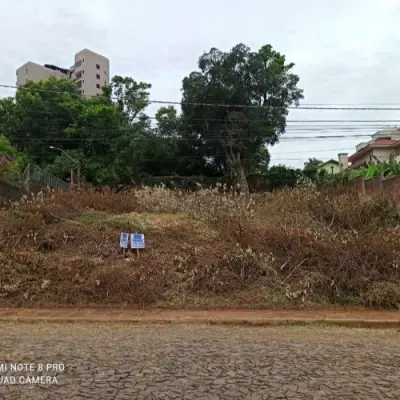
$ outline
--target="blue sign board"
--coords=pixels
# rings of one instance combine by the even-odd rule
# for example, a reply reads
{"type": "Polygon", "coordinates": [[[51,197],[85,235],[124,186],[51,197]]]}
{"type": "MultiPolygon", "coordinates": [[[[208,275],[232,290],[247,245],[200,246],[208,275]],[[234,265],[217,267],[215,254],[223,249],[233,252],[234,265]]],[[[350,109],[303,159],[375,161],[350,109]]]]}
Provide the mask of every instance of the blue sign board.
{"type": "Polygon", "coordinates": [[[144,249],[145,247],[145,245],[144,234],[136,233],[135,234],[131,234],[131,248],[134,249],[144,249]]]}
{"type": "Polygon", "coordinates": [[[129,233],[121,233],[120,240],[120,247],[123,248],[128,248],[129,238],[129,233]]]}

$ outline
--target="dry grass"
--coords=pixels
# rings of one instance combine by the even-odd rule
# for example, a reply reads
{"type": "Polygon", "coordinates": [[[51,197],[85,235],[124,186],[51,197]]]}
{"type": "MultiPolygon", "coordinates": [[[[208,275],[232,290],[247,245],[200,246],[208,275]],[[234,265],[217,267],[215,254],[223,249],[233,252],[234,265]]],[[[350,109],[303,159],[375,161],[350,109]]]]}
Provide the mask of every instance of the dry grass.
{"type": "Polygon", "coordinates": [[[230,307],[262,307],[316,304],[359,304],[391,308],[400,306],[400,261],[399,234],[400,217],[397,209],[381,199],[360,202],[357,194],[349,190],[335,190],[297,189],[246,197],[231,193],[220,187],[191,193],[147,188],[122,195],[109,192],[48,193],[11,205],[0,212],[0,305],[108,306],[138,305],[201,308],[230,307]],[[146,248],[138,258],[135,252],[124,259],[118,246],[121,231],[146,233],[146,248]]]}

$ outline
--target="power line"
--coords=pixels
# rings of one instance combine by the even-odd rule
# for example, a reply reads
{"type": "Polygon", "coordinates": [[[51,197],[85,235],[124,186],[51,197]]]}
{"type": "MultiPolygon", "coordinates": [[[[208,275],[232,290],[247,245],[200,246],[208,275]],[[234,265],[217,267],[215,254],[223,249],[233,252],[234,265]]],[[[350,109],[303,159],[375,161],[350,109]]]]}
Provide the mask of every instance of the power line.
{"type": "MultiPolygon", "coordinates": [[[[181,157],[176,157],[172,156],[170,157],[166,156],[168,157],[159,157],[143,158],[140,160],[147,161],[172,161],[181,160],[181,157]]],[[[276,162],[274,161],[304,161],[308,159],[308,157],[298,158],[276,158],[270,157],[270,161],[276,162]]],[[[206,158],[211,158],[213,157],[203,156],[197,156],[199,157],[193,156],[182,156],[182,158],[184,158],[190,160],[203,160],[206,158]]]]}
{"type": "MultiPolygon", "coordinates": [[[[304,106],[306,107],[310,106],[311,107],[325,107],[330,106],[341,107],[346,106],[344,107],[365,106],[387,106],[392,105],[399,106],[400,110],[400,101],[398,102],[390,102],[368,103],[305,103],[304,106]]],[[[0,87],[12,89],[19,89],[32,90],[21,86],[20,87],[13,85],[0,84],[0,87]]],[[[179,105],[183,102],[176,102],[167,101],[155,100],[151,102],[170,104],[175,104],[179,105]]],[[[35,91],[39,91],[50,92],[61,94],[69,94],[70,92],[55,91],[35,89],[35,91]]],[[[82,93],[80,95],[84,97],[92,98],[94,96],[82,93]]],[[[216,105],[218,104],[211,103],[210,106],[216,105]]],[[[233,105],[221,105],[230,107],[233,105]]],[[[101,98],[105,96],[95,96],[101,98]]],[[[299,107],[291,107],[296,109],[299,107]]],[[[184,103],[187,104],[194,104],[192,103],[184,103]]],[[[279,106],[278,106],[278,108],[284,108],[279,106]]],[[[258,105],[253,107],[259,107],[258,105]]],[[[364,107],[360,108],[364,110],[364,107]]],[[[115,98],[114,96],[110,98],[115,98]]]]}
{"type": "MultiPolygon", "coordinates": [[[[73,138],[46,137],[44,138],[32,136],[28,136],[14,137],[10,139],[13,141],[23,141],[27,140],[48,141],[71,142],[91,142],[96,141],[101,142],[111,142],[113,138],[105,135],[103,137],[73,138]]],[[[307,136],[287,136],[279,137],[279,142],[283,141],[292,140],[305,140],[309,141],[311,139],[334,139],[339,138],[344,139],[365,138],[369,138],[371,135],[329,135],[307,136]]],[[[164,139],[172,142],[175,141],[190,141],[200,142],[204,139],[200,138],[167,138],[155,137],[153,138],[124,138],[132,142],[137,142],[157,140],[164,139]]],[[[226,140],[226,137],[220,136],[210,136],[205,140],[210,141],[226,140]]],[[[60,132],[47,132],[49,133],[57,134],[60,132]]]]}
{"type": "MultiPolygon", "coordinates": [[[[289,124],[294,123],[294,124],[303,123],[310,123],[333,124],[344,123],[355,124],[353,123],[366,124],[370,123],[373,124],[383,124],[381,123],[390,124],[400,124],[400,119],[390,119],[384,120],[380,119],[376,120],[372,119],[360,119],[336,120],[328,119],[310,120],[306,119],[298,120],[291,120],[289,119],[285,122],[289,124]]],[[[229,120],[221,118],[195,118],[191,121],[221,122],[226,123],[227,121],[232,122],[260,122],[267,121],[267,119],[251,119],[247,120],[239,119],[229,119],[229,120]]],[[[54,115],[59,115],[72,114],[77,110],[52,111],[42,110],[24,110],[25,113],[35,114],[54,115]]],[[[158,118],[155,116],[149,116],[145,115],[144,119],[156,120],[158,118]]],[[[389,128],[392,126],[372,125],[370,127],[385,128],[389,128]]],[[[59,119],[61,122],[67,119],[59,119]]],[[[360,125],[360,127],[366,126],[368,125],[360,125]]],[[[337,126],[336,124],[331,126],[337,126]]]]}
{"type": "Polygon", "coordinates": [[[307,106],[278,106],[270,105],[266,106],[258,105],[245,105],[235,104],[213,103],[191,102],[185,102],[187,101],[179,102],[173,101],[155,100],[151,100],[150,103],[155,104],[184,105],[188,105],[210,107],[234,108],[255,109],[268,109],[275,108],[279,109],[314,110],[343,110],[350,111],[354,110],[373,111],[400,111],[400,107],[334,107],[307,106]]]}
{"type": "MultiPolygon", "coordinates": [[[[61,91],[42,89],[35,89],[27,88],[23,86],[8,85],[4,84],[0,84],[0,87],[12,89],[24,90],[28,91],[37,92],[49,93],[60,94],[73,94],[73,93],[66,91],[61,91]]],[[[93,96],[81,93],[79,93],[79,96],[83,97],[92,98],[104,98],[104,96],[93,96]]],[[[115,97],[111,97],[111,99],[116,99],[115,97]]],[[[78,93],[75,94],[78,95],[78,93]]]]}
{"type": "MultiPolygon", "coordinates": [[[[321,150],[307,150],[307,153],[319,153],[324,152],[341,151],[345,151],[350,149],[348,148],[331,148],[333,149],[325,150],[327,149],[321,150]]],[[[270,155],[279,154],[277,155],[284,154],[297,154],[300,152],[298,151],[285,151],[281,153],[271,152],[270,151],[270,155]]]]}
{"type": "MultiPolygon", "coordinates": [[[[348,107],[340,106],[280,106],[270,105],[266,106],[260,105],[229,104],[223,103],[194,102],[165,100],[151,100],[150,98],[149,103],[152,104],[179,105],[179,106],[186,105],[209,107],[234,108],[245,109],[269,109],[273,108],[280,109],[289,109],[312,110],[336,110],[351,111],[355,110],[364,111],[400,111],[400,107],[364,107],[346,106],[348,107]]],[[[25,90],[35,92],[40,92],[60,94],[71,94],[70,92],[41,89],[32,89],[21,86],[19,87],[11,85],[0,84],[0,87],[7,88],[25,90]]],[[[116,96],[111,96],[110,99],[116,99],[116,96]]],[[[83,95],[85,97],[94,97],[87,95],[83,95]]],[[[105,96],[97,96],[98,99],[105,96]]]]}
{"type": "MultiPolygon", "coordinates": [[[[170,160],[170,159],[174,160],[178,160],[182,158],[189,159],[198,159],[211,158],[213,157],[205,156],[187,156],[183,155],[181,156],[176,156],[156,157],[146,157],[142,159],[147,160],[170,160]]],[[[308,160],[309,157],[306,156],[301,158],[278,158],[272,157],[275,155],[270,153],[270,160],[277,161],[285,161],[292,160],[299,161],[308,160]]],[[[276,155],[282,155],[289,154],[291,153],[280,153],[276,155]]]]}
{"type": "MultiPolygon", "coordinates": [[[[286,129],[291,128],[312,128],[316,129],[327,128],[345,129],[347,128],[351,129],[355,128],[360,129],[366,128],[377,129],[394,129],[397,127],[389,124],[394,123],[400,124],[400,120],[337,120],[339,121],[331,120],[287,120],[286,129]],[[347,121],[349,125],[337,125],[346,123],[347,121]],[[303,123],[306,125],[298,125],[303,123]],[[382,124],[386,122],[386,126],[382,124]],[[316,125],[318,123],[321,125],[316,125]]],[[[239,122],[243,123],[262,122],[270,122],[266,119],[230,119],[198,118],[191,121],[200,122],[220,122],[224,124],[228,122],[239,122]]],[[[72,114],[75,110],[60,112],[45,111],[35,110],[28,110],[23,111],[28,114],[58,115],[72,114]]],[[[68,121],[68,118],[59,118],[55,119],[52,119],[51,122],[61,122],[68,121]]],[[[146,119],[156,120],[156,116],[147,116],[146,119]]]]}
{"type": "MultiPolygon", "coordinates": [[[[94,140],[79,138],[75,139],[67,138],[69,139],[51,138],[47,138],[43,140],[45,140],[51,142],[55,141],[64,142],[81,142],[86,141],[89,143],[94,140]]],[[[345,148],[332,148],[328,150],[324,149],[320,150],[307,150],[307,153],[317,153],[337,151],[347,151],[350,149],[347,147],[345,148]]],[[[287,152],[285,151],[281,153],[271,152],[272,148],[269,148],[270,152],[270,154],[298,154],[299,151],[291,151],[287,152]]],[[[19,142],[23,142],[28,140],[31,138],[16,138],[12,139],[15,140],[19,142]]],[[[100,141],[99,139],[97,140],[96,139],[93,141],[100,141]]]]}
{"type": "MultiPolygon", "coordinates": [[[[349,123],[351,128],[356,122],[360,127],[383,128],[395,128],[392,126],[384,126],[380,124],[400,124],[400,120],[337,120],[325,119],[317,120],[309,120],[305,119],[301,120],[293,120],[287,119],[286,124],[301,124],[299,123],[313,124],[320,123],[322,127],[331,126],[335,127],[340,123],[349,123]],[[365,125],[367,124],[373,124],[371,125],[365,125]]],[[[224,123],[229,122],[240,122],[244,123],[257,122],[263,122],[268,120],[266,119],[234,119],[212,118],[195,118],[190,121],[203,122],[220,122],[224,123]]],[[[24,110],[24,112],[29,114],[58,115],[63,115],[75,113],[75,110],[54,111],[34,110],[24,110]]],[[[157,116],[145,116],[145,119],[156,120],[157,116]]],[[[66,121],[67,119],[58,118],[59,121],[66,121]]],[[[137,118],[138,122],[141,119],[137,118]]]]}
{"type": "MultiPolygon", "coordinates": [[[[345,125],[343,122],[331,120],[326,120],[327,122],[323,120],[313,120],[309,121],[305,120],[288,120],[285,129],[286,132],[291,131],[329,131],[338,130],[342,131],[363,130],[369,129],[372,130],[391,130],[396,129],[396,126],[388,124],[390,122],[400,122],[396,120],[376,120],[379,121],[386,122],[386,124],[373,123],[375,120],[366,120],[364,121],[360,120],[348,121],[352,123],[345,125]],[[319,126],[315,123],[321,124],[319,126]],[[331,123],[336,122],[338,123],[331,123]]],[[[46,123],[55,125],[70,121],[66,118],[54,118],[46,120],[46,123]]],[[[210,121],[221,121],[221,125],[225,124],[226,120],[221,119],[203,118],[198,118],[197,121],[206,123],[210,121]]],[[[262,122],[267,121],[264,119],[253,119],[249,120],[230,120],[233,121],[237,121],[243,123],[262,122]]],[[[36,114],[56,114],[58,113],[36,111],[36,110],[27,113],[36,114]]],[[[129,129],[129,125],[121,128],[123,129],[129,129]]],[[[25,121],[22,118],[20,122],[25,121]]],[[[156,117],[148,117],[152,119],[156,117]]]]}
{"type": "MultiPolygon", "coordinates": [[[[76,135],[83,135],[87,136],[88,132],[92,132],[98,137],[102,136],[105,137],[115,136],[128,137],[134,133],[126,129],[116,130],[104,128],[100,129],[92,128],[76,128],[75,132],[68,133],[68,126],[53,124],[48,124],[51,126],[20,127],[9,130],[10,135],[15,134],[16,138],[20,133],[25,137],[29,135],[41,134],[42,132],[51,135],[67,134],[71,136],[76,135]]],[[[278,134],[278,138],[283,139],[289,137],[291,133],[304,134],[310,134],[305,137],[312,138],[317,136],[330,137],[328,136],[339,137],[369,137],[373,136],[374,129],[361,126],[351,127],[327,127],[321,128],[312,126],[308,127],[296,126],[288,126],[283,133],[278,134]],[[341,135],[336,135],[337,132],[341,135]]],[[[227,137],[224,130],[218,131],[218,128],[214,134],[210,133],[207,135],[201,135],[194,131],[190,134],[190,137],[211,137],[216,136],[222,138],[227,137]]],[[[163,136],[151,131],[146,131],[152,139],[163,137],[163,136]]],[[[178,133],[176,135],[164,136],[166,138],[173,139],[177,137],[185,138],[178,133]]],[[[236,137],[243,137],[246,132],[245,130],[241,135],[236,135],[236,137]]],[[[56,123],[61,121],[52,121],[56,123]]]]}
{"type": "MultiPolygon", "coordinates": [[[[142,160],[147,161],[171,161],[184,159],[193,160],[198,160],[211,159],[216,157],[210,156],[200,156],[202,155],[196,156],[187,156],[183,155],[181,156],[176,156],[154,157],[146,157],[142,158],[142,160]]],[[[301,161],[308,160],[309,157],[295,158],[275,158],[271,153],[270,155],[270,161],[301,161]]]]}
{"type": "Polygon", "coordinates": [[[389,105],[393,105],[400,106],[400,102],[382,102],[378,103],[306,103],[306,105],[311,106],[356,106],[354,105],[363,106],[372,106],[389,105]]]}
{"type": "Polygon", "coordinates": [[[364,120],[360,119],[362,120],[289,120],[286,122],[297,123],[301,123],[305,122],[310,123],[371,123],[400,123],[400,120],[364,120]]]}
{"type": "MultiPolygon", "coordinates": [[[[281,137],[285,137],[289,133],[309,133],[312,135],[315,133],[332,133],[336,132],[343,133],[353,133],[364,132],[361,136],[372,136],[376,129],[376,128],[360,126],[350,127],[342,126],[338,127],[330,126],[324,127],[304,126],[287,126],[281,137]]],[[[68,129],[68,126],[58,125],[54,124],[48,127],[38,127],[30,128],[28,125],[26,128],[20,127],[14,129],[10,129],[9,132],[17,133],[18,132],[28,133],[41,132],[55,132],[59,133],[68,129]]],[[[76,128],[76,134],[83,132],[91,131],[95,133],[113,134],[117,133],[120,135],[130,134],[129,130],[114,131],[111,129],[98,129],[81,127],[83,128],[76,128]]],[[[222,137],[224,132],[222,130],[218,134],[222,137]]],[[[196,130],[192,132],[196,135],[196,130]]]]}

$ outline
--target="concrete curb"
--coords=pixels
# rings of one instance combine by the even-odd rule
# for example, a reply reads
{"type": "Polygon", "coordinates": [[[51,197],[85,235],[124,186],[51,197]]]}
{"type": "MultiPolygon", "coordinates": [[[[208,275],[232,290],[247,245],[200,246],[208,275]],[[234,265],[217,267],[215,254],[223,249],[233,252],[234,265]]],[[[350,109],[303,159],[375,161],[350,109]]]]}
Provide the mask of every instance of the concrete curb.
{"type": "Polygon", "coordinates": [[[257,319],[230,319],[196,318],[171,319],[161,318],[123,318],[119,319],[97,318],[93,318],[43,317],[29,317],[12,316],[8,317],[0,317],[0,322],[28,323],[32,324],[39,323],[61,323],[65,324],[84,323],[121,324],[143,325],[148,324],[181,325],[200,325],[233,326],[264,327],[291,326],[310,326],[314,325],[329,326],[336,326],[350,328],[395,329],[400,327],[400,320],[371,320],[349,319],[315,319],[293,318],[287,319],[279,318],[257,319]]]}
{"type": "Polygon", "coordinates": [[[23,308],[0,308],[0,321],[5,322],[36,323],[99,323],[108,324],[112,323],[135,324],[182,324],[246,326],[260,327],[296,325],[300,326],[311,325],[331,325],[347,327],[382,328],[400,328],[400,311],[389,311],[365,309],[359,309],[291,310],[180,310],[154,309],[143,310],[135,309],[103,309],[85,308],[81,309],[71,308],[46,309],[42,308],[33,309],[23,308]]]}

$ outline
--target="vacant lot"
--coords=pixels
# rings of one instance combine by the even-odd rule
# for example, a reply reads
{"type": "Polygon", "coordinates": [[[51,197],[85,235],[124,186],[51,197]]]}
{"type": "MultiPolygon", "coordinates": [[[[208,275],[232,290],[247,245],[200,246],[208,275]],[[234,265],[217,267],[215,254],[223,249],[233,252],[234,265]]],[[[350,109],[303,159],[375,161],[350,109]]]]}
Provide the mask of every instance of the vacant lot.
{"type": "Polygon", "coordinates": [[[227,192],[220,188],[189,193],[160,189],[141,189],[124,195],[105,192],[48,193],[10,206],[0,211],[0,306],[160,306],[174,308],[254,307],[261,308],[324,304],[353,304],[397,308],[400,304],[400,281],[399,212],[389,201],[377,198],[361,203],[357,194],[345,189],[320,190],[305,188],[247,197],[227,192]],[[119,246],[120,232],[145,233],[146,249],[139,254],[129,253],[124,257],[119,246]]]}
{"type": "MultiPolygon", "coordinates": [[[[0,335],[1,344],[0,359],[10,362],[65,364],[65,371],[43,373],[57,378],[57,384],[29,385],[0,385],[0,397],[4,399],[113,399],[117,400],[144,399],[245,399],[396,399],[400,398],[400,374],[399,369],[400,335],[397,331],[327,328],[316,327],[254,328],[194,326],[151,326],[74,324],[68,325],[46,324],[40,325],[6,324],[0,335]]],[[[27,373],[13,374],[27,377],[27,373]]]]}

